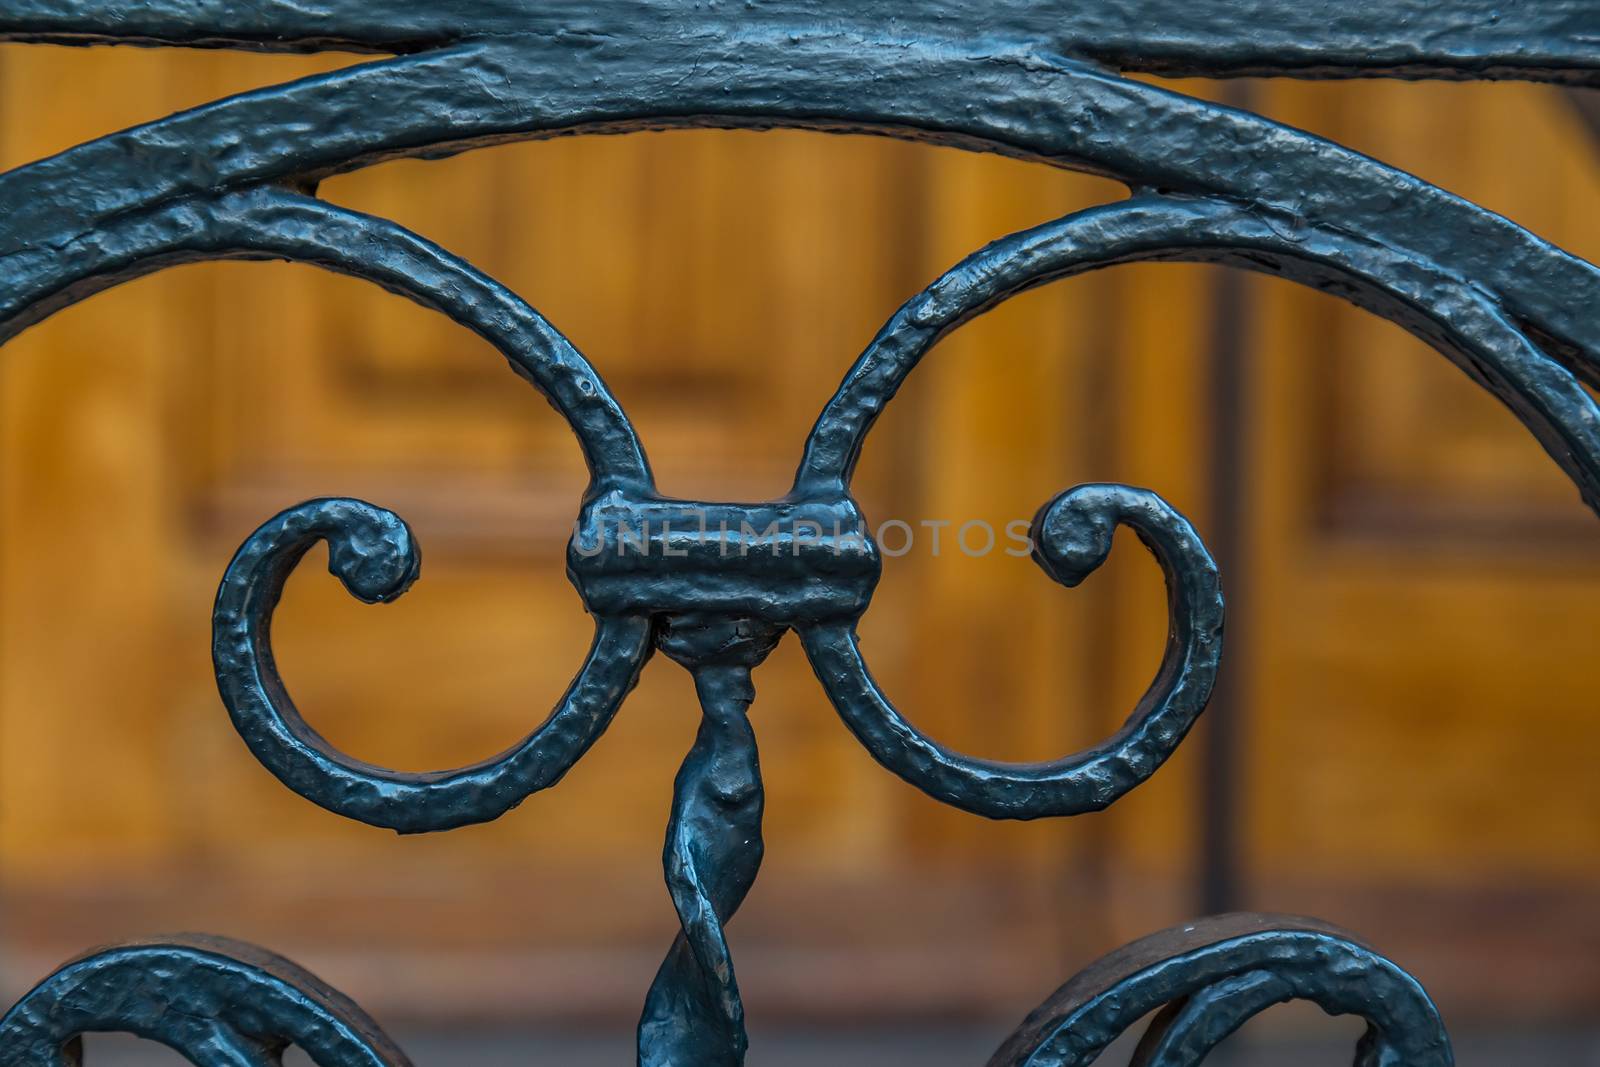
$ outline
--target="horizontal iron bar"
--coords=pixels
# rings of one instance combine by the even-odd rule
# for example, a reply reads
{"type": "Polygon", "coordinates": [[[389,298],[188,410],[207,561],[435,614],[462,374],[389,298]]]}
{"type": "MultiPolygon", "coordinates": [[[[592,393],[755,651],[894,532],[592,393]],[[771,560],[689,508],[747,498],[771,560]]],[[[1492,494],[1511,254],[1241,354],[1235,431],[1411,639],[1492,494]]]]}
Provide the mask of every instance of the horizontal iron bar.
{"type": "Polygon", "coordinates": [[[881,558],[857,506],[847,498],[784,500],[758,504],[711,503],[654,498],[634,499],[614,490],[585,505],[568,548],[568,572],[590,609],[601,616],[652,613],[716,614],[757,617],[781,625],[823,619],[855,619],[865,610],[881,571],[881,558]]]}
{"type": "Polygon", "coordinates": [[[1589,0],[1342,0],[990,0],[927,0],[911,5],[868,0],[768,0],[721,7],[670,0],[276,0],[247,4],[217,0],[8,0],[0,8],[0,39],[185,45],[291,51],[338,50],[408,52],[474,39],[518,36],[559,37],[582,49],[585,40],[651,40],[748,29],[766,32],[786,24],[872,39],[914,37],[1022,43],[1128,70],[1173,74],[1225,76],[1259,74],[1317,77],[1403,76],[1453,78],[1515,78],[1594,84],[1600,61],[1600,6],[1589,0]]]}

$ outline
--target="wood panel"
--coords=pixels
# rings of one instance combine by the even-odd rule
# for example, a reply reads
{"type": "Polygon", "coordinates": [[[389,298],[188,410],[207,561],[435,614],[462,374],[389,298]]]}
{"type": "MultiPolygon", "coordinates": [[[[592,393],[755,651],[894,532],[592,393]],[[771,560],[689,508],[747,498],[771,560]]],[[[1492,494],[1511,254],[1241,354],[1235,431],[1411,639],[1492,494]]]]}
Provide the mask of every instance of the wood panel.
{"type": "MultiPolygon", "coordinates": [[[[391,1018],[597,1020],[630,1017],[674,925],[658,866],[671,779],[697,714],[684,673],[655,662],[611,732],[563,783],[492,826],[404,840],[336,819],[283,790],[239,745],[213,692],[207,647],[213,586],[238,540],[276,509],[314,494],[362,495],[408,516],[426,547],[425,579],[399,604],[363,608],[310,566],[292,581],[277,628],[285,675],[316,726],[353,754],[404,768],[447,766],[496,752],[540,719],[576,666],[590,632],[560,557],[584,473],[559,418],[476,337],[393,296],[303,267],[231,263],[166,272],[73,307],[10,345],[0,373],[0,884],[5,906],[0,997],[87,942],[176,928],[207,928],[288,950],[391,1018]]],[[[973,518],[1001,530],[1071,483],[1115,479],[1155,487],[1208,530],[1215,479],[1246,477],[1253,510],[1230,609],[1230,663],[1244,692],[1249,903],[1328,914],[1415,958],[1452,1008],[1579,1013],[1596,1003],[1594,929],[1568,920],[1600,880],[1600,800],[1583,766],[1596,732],[1586,666],[1600,563],[1592,522],[1529,437],[1439,358],[1384,324],[1277,283],[1252,281],[1250,470],[1217,471],[1206,399],[1214,269],[1165,265],[1121,269],[1032,292],[958,332],[915,375],[872,436],[857,487],[871,519],[917,526],[918,547],[891,563],[862,631],[872,667],[913,720],[963,750],[1007,758],[1046,757],[1103,736],[1119,724],[1153,673],[1166,627],[1159,575],[1130,537],[1080,590],[1052,587],[1025,558],[964,555],[951,539],[973,518]],[[1493,1001],[1503,971],[1519,975],[1517,998],[1493,1001]],[[922,521],[949,522],[937,557],[922,521]]],[[[1122,194],[1111,184],[992,157],[850,137],[682,132],[510,146],[438,163],[393,163],[326,183],[329,199],[396,219],[484,267],[541,308],[600,367],[639,427],[665,492],[752,500],[785,490],[806,429],[853,356],[900,301],[972,249],[1008,231],[1122,194]]],[[[938,807],[878,768],[836,722],[792,641],[758,673],[756,717],[769,792],[767,869],[732,931],[752,1014],[770,1018],[1016,1015],[1098,950],[1193,914],[1200,736],[1145,786],[1102,817],[999,826],[938,807]]],[[[1521,87],[1271,83],[1259,90],[1266,111],[1419,171],[1595,258],[1595,163],[1553,91],[1521,87]]],[[[178,107],[343,60],[9,47],[0,50],[0,163],[8,166],[178,107]]]]}
{"type": "MultiPolygon", "coordinates": [[[[1588,1017],[1600,1003],[1600,971],[1592,962],[1600,930],[1588,912],[1600,882],[1600,793],[1585,756],[1600,739],[1590,667],[1600,634],[1592,606],[1600,592],[1600,528],[1551,460],[1491,395],[1397,328],[1317,296],[1265,281],[1259,285],[1254,490],[1249,718],[1252,864],[1259,895],[1272,892],[1274,907],[1315,908],[1394,947],[1458,1014],[1588,1017]]],[[[1590,260],[1600,256],[1600,225],[1588,207],[1600,189],[1595,146],[1560,93],[1526,85],[1350,85],[1333,94],[1286,83],[1269,89],[1274,114],[1396,163],[1504,214],[1590,260]]]]}
{"type": "MultiPolygon", "coordinates": [[[[455,765],[501,749],[540,718],[578,663],[590,628],[564,575],[562,551],[583,479],[576,448],[549,409],[477,338],[390,295],[298,266],[230,263],[160,274],[68,311],[11,345],[3,374],[6,407],[0,864],[11,918],[5,980],[14,987],[78,944],[170,927],[207,927],[288,950],[385,1013],[416,1017],[619,1019],[632,1014],[674,924],[657,865],[672,776],[695,726],[692,688],[671,663],[654,663],[613,730],[563,783],[493,826],[404,840],[335,819],[284,790],[236,742],[213,692],[207,657],[208,605],[222,566],[243,535],[278,508],[314,494],[364,495],[409,517],[426,547],[425,578],[405,600],[377,611],[351,602],[315,567],[293,578],[275,629],[284,672],[310,720],[350,753],[403,768],[455,765]]],[[[1105,182],[909,145],[819,135],[679,133],[514,146],[434,164],[395,163],[325,183],[323,196],[399,220],[472,260],[530,298],[592,358],[632,414],[667,492],[749,500],[784,492],[808,426],[855,354],[897,304],[957,258],[1000,233],[1116,194],[1105,182]]],[[[875,766],[831,714],[796,647],[785,646],[759,674],[757,716],[769,793],[767,872],[734,928],[752,1012],[874,1018],[890,1013],[1014,1011],[1061,975],[1070,940],[1060,890],[1076,836],[1063,826],[997,827],[939,808],[875,766]]],[[[1097,408],[1074,384],[1093,364],[1092,283],[1021,301],[950,342],[875,433],[859,486],[874,519],[1024,519],[1056,490],[1084,477],[1080,416],[1097,408]]],[[[1063,596],[1023,560],[918,551],[896,564],[864,633],[872,665],[919,722],[974,751],[1044,755],[1088,740],[1110,717],[1084,714],[1085,645],[1095,596],[1063,596]]],[[[4,158],[17,162],[114,126],[326,61],[14,48],[4,53],[4,158]],[[117,87],[118,108],[85,93],[36,113],[17,90],[75,76],[117,87]]]]}

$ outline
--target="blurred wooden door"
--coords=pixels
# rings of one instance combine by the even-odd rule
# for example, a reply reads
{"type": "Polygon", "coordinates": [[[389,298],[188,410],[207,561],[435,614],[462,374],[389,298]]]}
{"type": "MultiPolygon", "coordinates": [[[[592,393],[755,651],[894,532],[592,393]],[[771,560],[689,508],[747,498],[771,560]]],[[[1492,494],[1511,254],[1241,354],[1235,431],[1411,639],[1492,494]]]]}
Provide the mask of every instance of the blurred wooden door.
{"type": "MultiPolygon", "coordinates": [[[[1600,780],[1590,764],[1600,732],[1594,665],[1600,646],[1600,524],[1537,444],[1488,393],[1397,328],[1318,296],[1263,282],[1255,344],[1250,588],[1244,636],[1253,891],[1249,903],[1335,917],[1397,953],[1460,1018],[1593,1019],[1600,1008],[1600,926],[1592,912],[1600,877],[1600,780]]],[[[1590,261],[1600,260],[1600,142],[1562,91],[1509,86],[1367,84],[1323,95],[1302,84],[1275,84],[1264,91],[1271,113],[1402,167],[1498,212],[1590,261]]]]}
{"type": "MultiPolygon", "coordinates": [[[[286,678],[317,728],[359,757],[412,769],[457,765],[499,750],[540,720],[577,665],[590,629],[561,564],[583,470],[564,426],[486,345],[444,320],[350,280],[277,264],[186,267],[94,298],[13,342],[0,365],[0,881],[4,894],[4,994],[91,942],[186,927],[255,939],[296,956],[388,1018],[613,1021],[631,1016],[675,925],[658,867],[671,781],[698,714],[684,672],[656,661],[609,734],[566,780],[492,826],[403,840],[325,814],[281,788],[234,738],[209,679],[209,599],[232,548],[275,509],[317,494],[360,495],[406,515],[425,544],[424,580],[399,604],[365,609],[310,567],[293,580],[276,628],[286,678]]],[[[1278,284],[1253,284],[1251,522],[1232,611],[1244,738],[1247,873],[1256,905],[1318,911],[1371,932],[1447,899],[1473,913],[1515,877],[1557,901],[1596,888],[1600,800],[1577,764],[1599,736],[1584,658],[1600,641],[1586,598],[1600,590],[1596,528],[1510,419],[1395,331],[1278,284]],[[1490,787],[1504,764],[1558,761],[1539,791],[1510,798],[1490,787]]],[[[612,383],[643,437],[666,493],[753,500],[785,491],[804,433],[851,359],[898,303],[966,253],[1000,234],[1122,194],[1113,184],[1004,160],[859,138],[702,132],[515,145],[434,164],[392,164],[326,183],[323,196],[400,221],[487,269],[548,314],[612,383]]],[[[876,767],[832,716],[792,641],[757,674],[756,721],[769,791],[767,868],[731,932],[753,1018],[1018,1015],[1097,951],[1193,913],[1200,736],[1151,782],[1102,818],[998,826],[940,808],[876,767]]],[[[1005,525],[1076,481],[1118,479],[1154,486],[1205,527],[1216,478],[1207,394],[1211,271],[1149,266],[1079,280],[1022,297],[951,338],[896,401],[871,441],[858,488],[872,519],[1005,525]]],[[[915,721],[955,746],[994,757],[1038,758],[1081,746],[1115,729],[1154,670],[1165,623],[1159,576],[1130,539],[1082,590],[1055,589],[1025,559],[932,552],[928,538],[892,564],[862,630],[874,669],[915,721]]],[[[1276,86],[1268,110],[1412,166],[1594,257],[1600,236],[1581,208],[1600,190],[1553,93],[1519,87],[1276,86]],[[1430,153],[1535,132],[1540,179],[1486,155],[1477,171],[1430,153]]],[[[334,60],[0,49],[0,163],[9,167],[113,128],[334,60]]]]}

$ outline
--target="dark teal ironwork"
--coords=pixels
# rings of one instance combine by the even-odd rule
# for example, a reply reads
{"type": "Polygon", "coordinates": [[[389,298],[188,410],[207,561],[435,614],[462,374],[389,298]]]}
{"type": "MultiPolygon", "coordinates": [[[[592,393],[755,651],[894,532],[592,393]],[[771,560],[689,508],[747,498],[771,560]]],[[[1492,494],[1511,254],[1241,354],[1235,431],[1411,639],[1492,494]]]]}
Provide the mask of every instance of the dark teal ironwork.
{"type": "MultiPolygon", "coordinates": [[[[1044,505],[1033,523],[1034,558],[1050,578],[1071,587],[1105,561],[1117,524],[1136,531],[1166,573],[1171,629],[1159,674],[1122,729],[1101,745],[1050,763],[1006,764],[966,757],[917,732],[873,681],[855,638],[882,566],[849,482],[869,429],[918,362],[946,333],[1021,290],[1089,270],[1145,259],[1213,262],[1277,274],[1337,295],[1408,328],[1502,400],[1600,511],[1600,412],[1583,385],[1600,386],[1600,271],[1501,218],[1367,157],[1262,118],[1123,77],[1121,71],[1220,76],[1512,78],[1600,86],[1600,7],[1590,0],[1514,4],[1487,0],[1126,0],[694,3],[689,0],[75,0],[0,0],[0,40],[375,52],[383,59],[220,101],[90,143],[0,176],[0,340],[105,287],[175,264],[225,258],[288,258],[369,280],[452,317],[489,340],[571,425],[592,474],[568,553],[568,571],[596,622],[592,649],[556,708],[524,741],[480,765],[419,775],[371,766],[339,752],[301,719],[273,665],[269,625],[284,582],[308,548],[327,541],[332,571],[363,601],[397,598],[419,574],[418,543],[399,516],[363,501],[325,498],[288,509],[253,533],[226,570],[214,612],[214,658],[223,701],[251,752],[292,790],[341,815],[411,834],[494,819],[561,777],[608,725],[656,648],[692,671],[705,718],[678,778],[663,861],[682,929],[649,990],[639,1032],[639,1062],[650,1067],[735,1067],[745,1057],[744,1015],[724,927],[752,884],[761,860],[762,787],[751,724],[752,670],[793,629],[845,724],[882,765],[939,800],[989,817],[1023,819],[1098,811],[1151,775],[1181,741],[1210,697],[1221,649],[1222,601],[1218,571],[1189,523],[1152,492],[1116,485],[1079,485],[1044,505]],[[489,277],[400,226],[318,200],[320,178],[398,156],[432,157],[514,139],[692,126],[860,131],[995,152],[1122,179],[1132,196],[999,240],[951,269],[898,310],[856,363],[810,433],[791,494],[763,504],[676,501],[658,495],[639,438],[593,368],[539,312],[489,277]]],[[[1357,1065],[1427,1067],[1453,1062],[1439,1014],[1415,980],[1351,936],[1307,919],[1247,915],[1210,918],[1139,941],[1092,965],[1042,1004],[997,1051],[990,1067],[1085,1065],[1147,1012],[1158,1011],[1134,1059],[1144,1067],[1192,1065],[1253,1014],[1292,998],[1367,1019],[1357,1065]]],[[[252,947],[191,937],[108,949],[63,966],[0,1019],[0,1067],[78,1064],[82,1033],[123,1029],[167,1044],[197,1063],[265,1067],[295,1044],[325,1067],[409,1062],[355,1005],[288,963],[252,947]]]]}

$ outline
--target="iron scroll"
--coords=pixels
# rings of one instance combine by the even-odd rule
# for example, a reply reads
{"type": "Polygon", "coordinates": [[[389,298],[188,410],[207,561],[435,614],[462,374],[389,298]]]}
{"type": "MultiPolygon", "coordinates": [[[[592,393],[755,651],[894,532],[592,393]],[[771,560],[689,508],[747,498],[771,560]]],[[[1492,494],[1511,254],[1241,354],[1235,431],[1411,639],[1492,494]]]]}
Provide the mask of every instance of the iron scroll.
{"type": "MultiPolygon", "coordinates": [[[[936,342],[963,323],[1033,285],[1143,259],[1209,262],[1272,273],[1338,296],[1409,329],[1503,401],[1600,512],[1600,410],[1584,387],[1600,385],[1600,270],[1499,217],[1386,165],[1298,130],[1123,76],[1128,71],[1216,76],[1515,78],[1600,87],[1600,9],[1589,0],[1347,0],[1334,20],[1295,0],[1095,4],[1042,0],[701,4],[680,0],[475,0],[409,4],[393,0],[0,0],[0,40],[375,53],[370,62],[219,101],[96,140],[0,176],[0,341],[101,289],[176,264],[219,259],[289,259],[368,280],[451,317],[484,337],[570,424],[591,472],[566,562],[596,626],[593,645],[552,714],[509,750],[470,767],[417,774],[378,768],[341,753],[301,719],[271,657],[271,619],[285,580],[312,545],[327,543],[331,569],[354,596],[375,603],[401,596],[420,572],[419,543],[400,516],[365,501],[323,498],[288,508],[252,533],[225,571],[214,610],[213,654],[221,696],[237,730],[260,762],[295,792],[337,814],[409,834],[492,820],[560,779],[616,717],[646,660],[659,650],[692,672],[705,716],[676,782],[663,862],[681,928],[649,991],[639,1029],[639,1062],[648,1067],[735,1067],[745,1056],[744,1012],[725,929],[760,868],[763,791],[749,711],[755,668],[792,629],[846,727],[884,767],[938,800],[992,818],[1027,819],[1100,810],[1155,773],[1206,707],[1222,650],[1222,579],[1194,528],[1156,493],[1121,485],[1078,485],[1041,504],[1032,530],[1036,561],[1052,580],[1072,587],[1106,560],[1117,525],[1135,531],[1166,574],[1170,635],[1158,675],[1119,731],[1096,747],[1046,763],[1004,764],[957,754],[916,730],[874,681],[855,636],[883,563],[849,483],[873,423],[936,342]],[[658,493],[638,434],[591,364],[533,306],[472,266],[399,225],[319,200],[321,178],[399,156],[433,157],[515,139],[693,126],[805,128],[911,138],[1099,173],[1127,183],[1130,197],[994,241],[905,302],[864,350],[811,430],[789,495],[763,504],[673,500],[658,493]],[[626,529],[674,551],[602,551],[626,529]],[[673,542],[674,516],[699,515],[697,536],[673,542]]],[[[1144,1067],[1193,1065],[1253,1014],[1295,998],[1368,1021],[1355,1061],[1365,1067],[1450,1065],[1450,1043],[1433,1003],[1411,976],[1355,937],[1309,919],[1253,915],[1210,918],[1139,941],[1090,966],[1037,1008],[996,1052],[990,1067],[1088,1065],[1117,1035],[1155,1011],[1134,1061],[1144,1067]]],[[[78,1064],[83,1033],[122,1029],[166,1044],[198,1064],[266,1067],[294,1044],[324,1067],[398,1067],[410,1061],[357,1006],[294,965],[248,945],[189,937],[106,949],[62,966],[0,1019],[0,1067],[78,1064]]]]}

